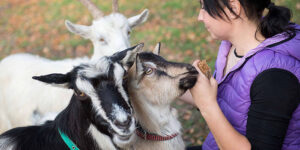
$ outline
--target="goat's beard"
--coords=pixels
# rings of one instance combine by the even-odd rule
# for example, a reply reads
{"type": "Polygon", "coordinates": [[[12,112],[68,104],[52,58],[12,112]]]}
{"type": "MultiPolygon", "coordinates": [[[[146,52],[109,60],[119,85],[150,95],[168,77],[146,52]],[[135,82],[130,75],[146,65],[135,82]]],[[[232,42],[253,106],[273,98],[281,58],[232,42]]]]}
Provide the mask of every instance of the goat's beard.
{"type": "Polygon", "coordinates": [[[112,136],[111,137],[114,144],[118,147],[122,149],[126,149],[130,147],[132,144],[133,146],[134,141],[136,141],[135,129],[136,129],[135,123],[135,119],[133,119],[131,125],[130,123],[130,127],[127,130],[127,132],[118,131],[118,132],[114,130],[111,127],[109,130],[112,136]]]}
{"type": "Polygon", "coordinates": [[[128,139],[126,139],[124,140],[122,136],[121,138],[118,134],[114,134],[113,137],[113,141],[118,147],[123,149],[130,148],[130,145],[131,147],[134,143],[134,140],[135,142],[137,138],[136,134],[131,134],[128,139]]]}

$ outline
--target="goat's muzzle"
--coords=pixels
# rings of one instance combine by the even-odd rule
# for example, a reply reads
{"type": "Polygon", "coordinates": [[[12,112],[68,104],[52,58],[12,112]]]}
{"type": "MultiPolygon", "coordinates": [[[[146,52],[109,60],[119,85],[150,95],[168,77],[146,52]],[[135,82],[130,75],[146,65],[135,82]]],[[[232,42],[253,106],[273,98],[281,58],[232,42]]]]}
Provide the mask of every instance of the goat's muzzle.
{"type": "Polygon", "coordinates": [[[198,73],[196,69],[194,70],[195,69],[191,69],[191,70],[187,72],[185,77],[181,78],[179,82],[179,88],[185,90],[192,88],[195,84],[197,80],[198,73]]]}

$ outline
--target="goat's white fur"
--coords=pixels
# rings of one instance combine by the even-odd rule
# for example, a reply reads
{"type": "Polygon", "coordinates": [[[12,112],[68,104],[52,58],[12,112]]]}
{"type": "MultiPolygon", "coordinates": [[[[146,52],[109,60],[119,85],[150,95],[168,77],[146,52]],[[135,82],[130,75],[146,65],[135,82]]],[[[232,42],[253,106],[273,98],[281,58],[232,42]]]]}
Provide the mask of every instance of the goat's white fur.
{"type": "Polygon", "coordinates": [[[155,133],[163,136],[167,136],[172,135],[176,133],[180,134],[174,138],[170,140],[164,141],[150,141],[139,138],[138,137],[134,145],[134,149],[139,150],[154,150],[152,149],[159,150],[184,150],[185,145],[181,137],[181,125],[177,118],[176,112],[174,114],[175,109],[171,108],[169,104],[161,105],[154,105],[148,102],[152,99],[141,94],[135,94],[135,96],[130,98],[134,101],[132,104],[134,108],[136,113],[135,112],[136,117],[140,123],[143,128],[152,133],[155,133]]]}
{"type": "Polygon", "coordinates": [[[3,138],[1,139],[0,140],[0,150],[13,150],[14,146],[14,145],[9,138],[3,138]]]}
{"type": "Polygon", "coordinates": [[[110,137],[104,134],[102,134],[98,131],[94,125],[91,125],[89,128],[89,132],[94,138],[97,143],[100,147],[100,149],[107,150],[116,150],[116,149],[112,142],[110,137]]]}
{"type": "Polygon", "coordinates": [[[41,125],[47,121],[50,120],[54,120],[57,115],[57,112],[50,112],[43,115],[42,116],[39,112],[35,112],[33,116],[32,117],[34,125],[41,125]]]}
{"type": "MultiPolygon", "coordinates": [[[[5,131],[14,127],[30,125],[34,124],[32,117],[34,111],[37,110],[43,115],[48,112],[58,112],[67,106],[72,95],[72,90],[68,90],[47,85],[31,79],[34,76],[52,73],[52,72],[61,73],[65,73],[71,70],[75,66],[79,64],[90,60],[88,57],[72,59],[67,59],[56,61],[51,60],[34,55],[28,54],[14,54],[3,59],[0,64],[1,73],[0,74],[0,108],[4,113],[0,113],[0,133],[5,131]]],[[[148,10],[146,9],[140,14],[128,19],[119,13],[113,13],[100,19],[94,20],[92,26],[76,25],[66,20],[66,27],[72,32],[92,41],[94,46],[94,53],[91,60],[104,56],[111,55],[116,52],[127,48],[130,46],[128,33],[133,27],[146,21],[148,14],[148,10]],[[105,43],[98,38],[105,38],[105,43]]]]}
{"type": "MultiPolygon", "coordinates": [[[[139,138],[138,137],[134,145],[134,148],[138,150],[154,150],[152,149],[159,150],[183,150],[185,149],[185,145],[181,137],[181,125],[179,121],[177,120],[177,116],[174,116],[174,109],[167,105],[155,106],[147,102],[147,98],[141,96],[140,99],[143,99],[139,102],[141,102],[138,107],[141,107],[142,110],[145,115],[141,116],[139,116],[139,112],[140,111],[136,110],[136,116],[140,119],[139,121],[143,127],[149,131],[150,132],[158,134],[163,136],[167,136],[172,135],[176,133],[180,133],[179,135],[174,138],[170,140],[158,142],[159,141],[149,141],[139,138]],[[145,118],[145,120],[141,120],[140,118],[145,118]]],[[[133,107],[136,108],[136,107],[133,102],[133,107]]]]}

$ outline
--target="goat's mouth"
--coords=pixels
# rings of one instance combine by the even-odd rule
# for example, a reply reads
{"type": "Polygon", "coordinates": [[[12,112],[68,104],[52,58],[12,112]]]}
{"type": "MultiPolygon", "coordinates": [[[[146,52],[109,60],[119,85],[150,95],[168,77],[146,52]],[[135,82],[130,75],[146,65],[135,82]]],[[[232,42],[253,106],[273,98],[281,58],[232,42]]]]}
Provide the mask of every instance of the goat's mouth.
{"type": "Polygon", "coordinates": [[[136,138],[135,134],[123,135],[114,134],[113,138],[113,142],[119,147],[121,148],[125,148],[131,145],[132,145],[136,138]]]}
{"type": "Polygon", "coordinates": [[[180,79],[179,84],[179,88],[185,90],[192,88],[195,84],[197,80],[198,72],[195,70],[196,71],[192,70],[194,71],[190,71],[186,73],[187,75],[187,76],[180,79]]]}
{"type": "Polygon", "coordinates": [[[134,122],[135,122],[133,119],[132,123],[125,128],[119,128],[116,130],[109,128],[109,132],[111,133],[113,141],[114,144],[120,148],[124,148],[132,144],[135,139],[135,132],[134,132],[136,127],[134,122]]]}
{"type": "Polygon", "coordinates": [[[128,141],[130,139],[131,135],[117,135],[120,140],[124,141],[128,141]]]}

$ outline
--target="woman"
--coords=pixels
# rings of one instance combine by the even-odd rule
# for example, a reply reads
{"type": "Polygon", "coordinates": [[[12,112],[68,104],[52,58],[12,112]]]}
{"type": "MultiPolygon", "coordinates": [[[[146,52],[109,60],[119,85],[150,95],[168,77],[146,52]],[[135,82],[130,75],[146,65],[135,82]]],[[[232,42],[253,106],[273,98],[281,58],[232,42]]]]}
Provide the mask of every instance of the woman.
{"type": "MultiPolygon", "coordinates": [[[[201,0],[202,7],[199,14],[198,20],[204,23],[213,38],[222,40],[216,62],[215,69],[214,78],[208,79],[203,75],[197,66],[198,61],[194,61],[194,66],[198,69],[199,73],[198,80],[194,87],[182,97],[182,100],[189,102],[197,106],[206,121],[211,132],[206,139],[202,146],[202,150],[209,150],[222,149],[227,150],[260,149],[267,150],[272,149],[300,150],[300,86],[299,82],[300,76],[300,33],[298,25],[290,23],[291,14],[288,8],[275,5],[269,0],[201,0]],[[268,11],[266,15],[262,16],[264,11],[268,11]]],[[[201,147],[191,147],[187,149],[201,149],[201,147]]]]}

